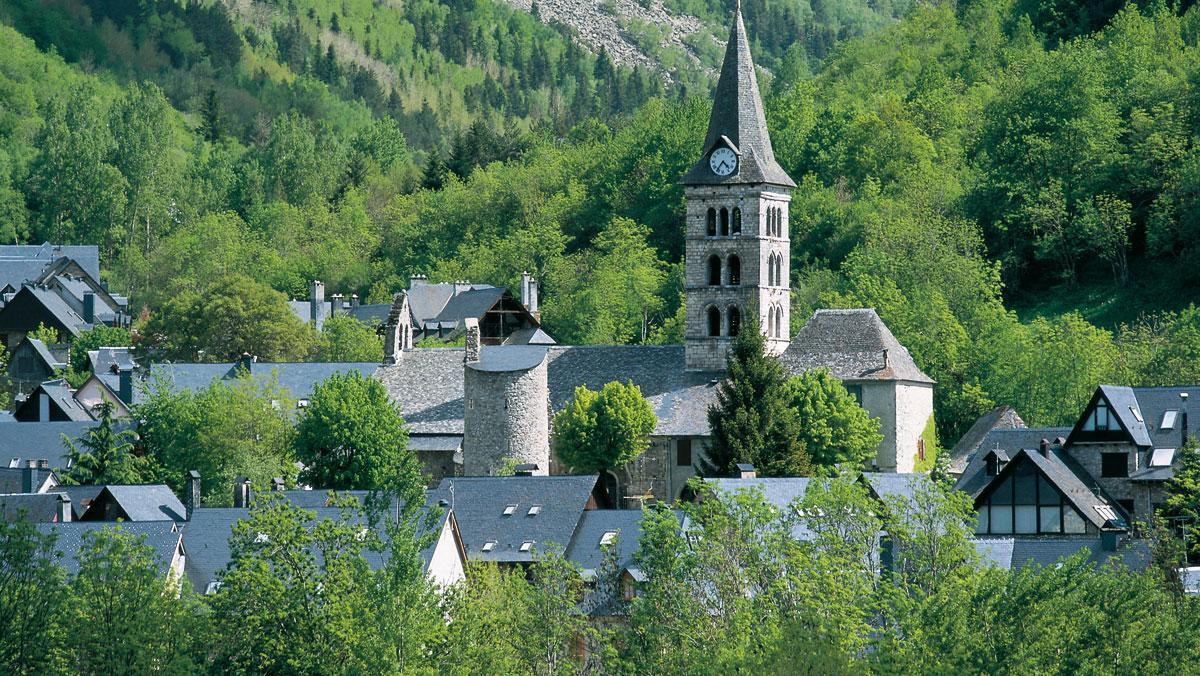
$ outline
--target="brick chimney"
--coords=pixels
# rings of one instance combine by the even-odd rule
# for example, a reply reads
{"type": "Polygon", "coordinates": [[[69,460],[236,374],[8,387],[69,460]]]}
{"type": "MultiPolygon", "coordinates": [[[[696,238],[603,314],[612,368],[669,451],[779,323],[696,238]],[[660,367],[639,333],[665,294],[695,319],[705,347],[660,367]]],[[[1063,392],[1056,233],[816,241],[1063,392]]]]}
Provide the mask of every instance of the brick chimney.
{"type": "Polygon", "coordinates": [[[201,504],[201,474],[196,470],[192,470],[187,473],[186,480],[185,506],[186,508],[186,518],[190,521],[194,512],[201,504]]]}
{"type": "Polygon", "coordinates": [[[465,350],[464,361],[467,363],[474,363],[479,361],[481,356],[481,338],[478,320],[477,318],[464,318],[465,336],[465,350]]]}

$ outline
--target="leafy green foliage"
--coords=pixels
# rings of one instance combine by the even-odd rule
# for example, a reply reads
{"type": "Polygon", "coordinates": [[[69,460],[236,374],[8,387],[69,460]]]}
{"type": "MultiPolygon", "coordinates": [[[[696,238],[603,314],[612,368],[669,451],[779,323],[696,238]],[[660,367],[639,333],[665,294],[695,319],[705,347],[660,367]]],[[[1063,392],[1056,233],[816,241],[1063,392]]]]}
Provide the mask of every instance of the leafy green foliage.
{"type": "Polygon", "coordinates": [[[289,413],[293,406],[288,394],[271,379],[242,377],[232,382],[217,381],[197,391],[175,391],[169,382],[152,382],[136,413],[141,422],[138,428],[143,451],[163,467],[167,482],[179,489],[187,471],[196,470],[201,473],[203,502],[207,506],[229,506],[232,501],[231,487],[236,476],[247,476],[255,486],[267,486],[272,478],[281,477],[290,483],[296,474],[291,444],[295,432],[289,413]]]}
{"type": "MultiPolygon", "coordinates": [[[[729,476],[734,474],[738,463],[751,462],[762,476],[803,476],[809,472],[810,459],[802,434],[800,418],[796,409],[792,407],[788,382],[779,360],[765,354],[765,339],[759,331],[747,330],[740,332],[733,342],[728,355],[727,375],[718,386],[716,402],[709,408],[708,417],[712,438],[699,468],[703,476],[729,476]]],[[[757,319],[749,316],[744,324],[749,327],[757,326],[757,319]]]]}
{"type": "Polygon", "coordinates": [[[193,360],[200,354],[205,360],[220,362],[233,361],[248,353],[265,361],[304,361],[318,340],[315,331],[292,312],[284,295],[259,282],[242,275],[231,275],[218,279],[204,289],[197,291],[184,291],[169,299],[147,324],[145,329],[150,342],[167,358],[193,360]]]}
{"type": "Polygon", "coordinates": [[[100,324],[91,329],[83,331],[72,339],[69,354],[69,368],[74,371],[82,373],[90,372],[90,363],[88,357],[88,352],[103,347],[126,347],[132,345],[132,339],[130,333],[127,329],[100,324]]]}
{"type": "Polygon", "coordinates": [[[28,519],[0,523],[0,630],[5,638],[0,644],[0,665],[6,673],[30,674],[60,667],[49,647],[58,645],[69,634],[66,624],[58,620],[69,607],[64,573],[57,560],[58,554],[54,548],[55,536],[51,533],[41,533],[28,519]]]}
{"type": "Polygon", "coordinates": [[[1190,560],[1200,557],[1200,454],[1197,450],[1195,439],[1191,438],[1184,446],[1177,451],[1180,455],[1173,476],[1165,483],[1166,503],[1163,515],[1176,530],[1181,533],[1186,544],[1186,553],[1190,560]]]}
{"type": "Polygon", "coordinates": [[[380,381],[354,371],[346,373],[336,373],[315,387],[307,407],[303,409],[295,434],[295,456],[306,465],[300,480],[319,489],[373,489],[392,488],[403,482],[421,484],[420,468],[415,456],[407,447],[408,436],[403,418],[380,381]]]}
{"type": "Polygon", "coordinates": [[[571,403],[553,417],[553,449],[558,458],[576,472],[588,474],[601,472],[623,466],[641,455],[649,447],[649,436],[657,426],[657,417],[638,386],[631,381],[627,383],[614,381],[604,385],[598,393],[583,386],[576,387],[571,403]]]}
{"type": "Polygon", "coordinates": [[[817,369],[789,379],[784,400],[798,413],[802,443],[814,465],[831,468],[844,463],[859,466],[873,458],[883,438],[879,431],[880,425],[878,419],[871,418],[842,384],[825,369],[817,369]]]}
{"type": "Polygon", "coordinates": [[[319,345],[315,356],[317,361],[332,362],[383,362],[383,343],[373,328],[348,315],[339,315],[325,319],[319,338],[319,345]]]}
{"type": "Polygon", "coordinates": [[[113,403],[105,401],[97,406],[98,423],[95,427],[88,429],[77,446],[75,442],[63,434],[63,443],[68,449],[69,469],[57,469],[58,474],[64,484],[97,485],[111,484],[124,485],[150,483],[157,477],[158,471],[152,458],[135,455],[134,444],[137,440],[137,434],[129,427],[114,428],[113,403]]]}

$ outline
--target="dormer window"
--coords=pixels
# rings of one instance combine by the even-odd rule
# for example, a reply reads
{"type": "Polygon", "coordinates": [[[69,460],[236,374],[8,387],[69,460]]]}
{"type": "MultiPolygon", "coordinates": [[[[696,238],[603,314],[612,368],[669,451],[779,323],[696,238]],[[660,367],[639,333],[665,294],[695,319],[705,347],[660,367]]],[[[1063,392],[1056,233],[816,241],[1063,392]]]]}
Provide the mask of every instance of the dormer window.
{"type": "Polygon", "coordinates": [[[503,516],[512,516],[517,509],[518,505],[516,504],[509,504],[504,508],[503,512],[503,516]]]}
{"type": "Polygon", "coordinates": [[[1135,406],[1130,406],[1130,411],[1136,421],[1140,423],[1144,423],[1144,420],[1139,408],[1135,406]]]}

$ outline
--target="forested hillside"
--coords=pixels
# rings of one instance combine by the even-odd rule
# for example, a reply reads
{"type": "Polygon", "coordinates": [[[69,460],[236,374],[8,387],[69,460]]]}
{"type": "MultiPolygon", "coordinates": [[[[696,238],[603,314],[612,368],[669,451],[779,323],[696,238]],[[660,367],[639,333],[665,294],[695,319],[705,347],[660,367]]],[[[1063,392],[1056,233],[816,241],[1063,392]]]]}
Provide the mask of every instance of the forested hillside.
{"type": "MultiPolygon", "coordinates": [[[[212,4],[10,0],[0,14],[17,28],[0,27],[0,231],[3,240],[100,243],[108,279],[153,314],[185,294],[258,284],[301,297],[310,279],[381,302],[415,275],[513,285],[526,268],[542,278],[547,329],[563,342],[677,341],[681,338],[682,173],[698,154],[710,103],[707,92],[638,100],[662,92],[648,72],[619,68],[522,12],[491,4],[237,3],[233,15],[212,4]]],[[[1199,379],[1200,311],[1190,308],[1199,280],[1190,261],[1200,174],[1195,83],[1200,75],[1200,12],[1134,4],[975,0],[942,7],[886,8],[842,26],[877,26],[870,36],[816,49],[813,36],[800,60],[767,5],[744,4],[759,60],[775,71],[762,77],[776,154],[799,184],[792,207],[794,322],[819,305],[874,305],[927,372],[938,380],[938,423],[948,439],[994,403],[1012,403],[1030,424],[1062,423],[1059,412],[1077,410],[1098,382],[1157,384],[1199,379]],[[880,17],[906,11],[895,24],[880,17]]],[[[715,26],[730,4],[666,3],[715,26]]]]}

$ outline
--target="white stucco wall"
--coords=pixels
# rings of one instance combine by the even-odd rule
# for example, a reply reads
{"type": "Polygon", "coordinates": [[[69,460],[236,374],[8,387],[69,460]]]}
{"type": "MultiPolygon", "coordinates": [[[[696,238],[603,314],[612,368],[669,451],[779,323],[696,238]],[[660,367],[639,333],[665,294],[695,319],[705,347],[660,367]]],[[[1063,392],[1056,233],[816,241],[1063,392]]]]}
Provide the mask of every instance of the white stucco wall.
{"type": "MultiPolygon", "coordinates": [[[[918,448],[919,440],[933,412],[933,385],[910,383],[897,383],[895,389],[896,396],[895,411],[895,439],[896,449],[895,454],[896,462],[895,471],[905,473],[913,472],[918,458],[918,448]]],[[[927,448],[926,453],[932,453],[935,449],[927,448]]]]}
{"type": "Polygon", "coordinates": [[[847,381],[846,385],[857,385],[862,387],[862,406],[871,416],[880,420],[880,431],[883,437],[878,449],[875,464],[879,471],[897,471],[896,447],[896,383],[888,381],[847,381]]]}
{"type": "Polygon", "coordinates": [[[454,539],[450,521],[448,518],[444,523],[434,548],[430,563],[427,570],[427,578],[436,585],[439,590],[443,590],[465,578],[465,570],[454,539]]]}

